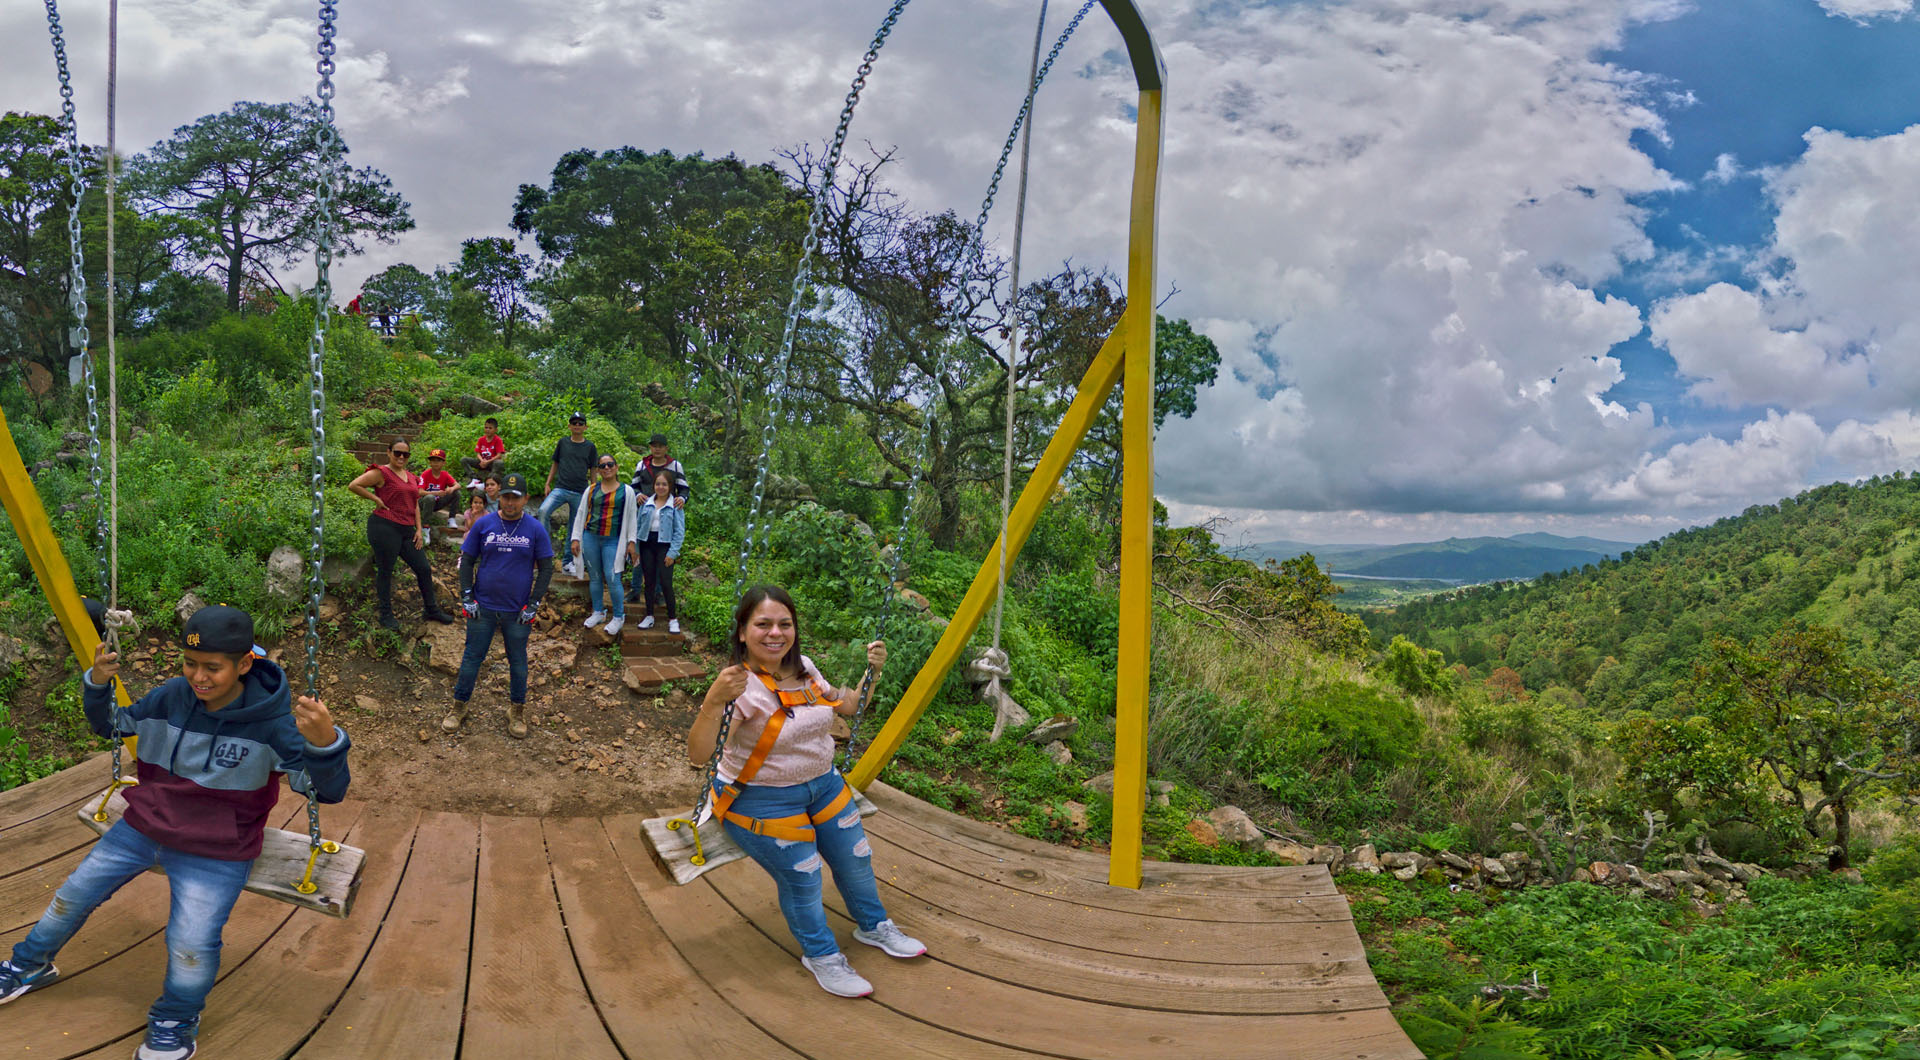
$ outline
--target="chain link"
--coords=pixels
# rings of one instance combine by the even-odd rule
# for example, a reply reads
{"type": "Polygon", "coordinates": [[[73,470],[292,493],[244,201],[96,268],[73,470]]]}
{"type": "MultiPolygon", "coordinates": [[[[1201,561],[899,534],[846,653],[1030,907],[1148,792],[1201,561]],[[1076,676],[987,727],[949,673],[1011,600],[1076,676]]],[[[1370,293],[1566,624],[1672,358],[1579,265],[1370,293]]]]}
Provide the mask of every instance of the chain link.
{"type": "MultiPolygon", "coordinates": [[[[333,75],[335,71],[336,0],[320,0],[316,72],[320,75],[316,91],[320,105],[318,137],[319,165],[315,191],[316,207],[315,253],[317,278],[313,292],[316,309],[309,347],[311,455],[310,484],[311,504],[305,649],[305,684],[308,696],[318,695],[319,615],[324,592],[324,509],[327,453],[324,361],[331,300],[330,268],[333,249],[333,207],[341,150],[335,122],[333,75]]],[[[307,800],[310,845],[322,846],[317,799],[309,782],[307,800]]]]}
{"type": "Polygon", "coordinates": [[[69,303],[74,323],[68,334],[69,343],[81,360],[87,414],[89,475],[94,500],[96,593],[104,595],[110,579],[107,567],[107,519],[102,461],[101,424],[88,318],[81,222],[81,207],[87,187],[82,146],[79,138],[71,77],[56,0],[45,0],[44,4],[56,63],[67,143],[67,156],[72,204],[68,219],[70,260],[69,303]]]}
{"type": "MultiPolygon", "coordinates": [[[[1030,115],[1037,92],[1064,47],[1096,2],[1086,0],[1059,36],[1025,92],[1023,102],[1002,149],[974,225],[965,268],[960,273],[960,293],[985,270],[987,224],[1014,147],[1030,115]]],[[[901,511],[892,562],[879,587],[880,602],[875,627],[875,638],[884,640],[903,573],[906,569],[915,500],[925,482],[938,422],[931,401],[925,412],[925,424],[920,451],[901,511]]],[[[933,376],[938,379],[948,349],[964,337],[964,298],[957,296],[946,321],[946,340],[933,354],[933,376]]],[[[861,725],[871,700],[872,680],[863,680],[842,761],[842,771],[850,769],[856,757],[861,725]]],[[[1010,306],[1017,304],[1018,291],[1011,294],[1010,306]]]]}

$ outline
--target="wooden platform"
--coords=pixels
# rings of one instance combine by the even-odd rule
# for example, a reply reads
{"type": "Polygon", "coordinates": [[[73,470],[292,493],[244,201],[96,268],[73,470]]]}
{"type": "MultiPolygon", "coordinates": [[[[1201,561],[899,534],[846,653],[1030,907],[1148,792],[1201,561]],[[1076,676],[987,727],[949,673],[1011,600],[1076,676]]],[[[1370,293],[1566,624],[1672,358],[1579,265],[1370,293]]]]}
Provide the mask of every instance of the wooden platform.
{"type": "MultiPolygon", "coordinates": [[[[847,940],[851,925],[830,887],[829,914],[856,967],[876,984],[873,998],[851,1002],[824,995],[801,966],[765,873],[746,861],[725,866],[682,888],[664,881],[638,834],[647,807],[623,817],[546,819],[446,814],[352,803],[322,808],[325,831],[368,851],[368,869],[354,914],[343,921],[243,894],[226,931],[221,977],[203,1019],[202,1056],[226,1059],[434,1060],[512,1058],[767,1058],[1034,1057],[1245,1060],[1408,1060],[1419,1056],[1388,1013],[1341,898],[1323,867],[1234,869],[1150,863],[1139,893],[1105,887],[1105,859],[1036,842],[935,809],[876,783],[877,814],[867,820],[883,897],[896,921],[930,946],[930,957],[901,962],[847,940]]],[[[166,880],[147,873],[102,907],[59,957],[63,981],[0,1008],[0,1058],[129,1057],[163,973],[166,880]]],[[[75,805],[107,783],[103,757],[0,796],[0,947],[21,939],[94,838],[72,818],[75,805]]],[[[273,822],[285,825],[302,806],[289,794],[273,822]]]]}

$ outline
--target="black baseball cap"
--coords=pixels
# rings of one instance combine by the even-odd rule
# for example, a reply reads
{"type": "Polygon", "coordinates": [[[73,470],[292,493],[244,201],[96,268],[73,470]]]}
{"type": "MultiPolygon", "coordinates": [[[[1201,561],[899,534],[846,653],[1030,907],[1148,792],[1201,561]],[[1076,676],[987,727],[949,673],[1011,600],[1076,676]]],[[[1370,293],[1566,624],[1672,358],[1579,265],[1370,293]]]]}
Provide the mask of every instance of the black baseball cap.
{"type": "Polygon", "coordinates": [[[525,496],[528,492],[527,482],[523,474],[517,473],[508,473],[502,481],[500,491],[502,496],[514,495],[525,496]]]}
{"type": "Polygon", "coordinates": [[[254,652],[254,625],[250,615],[243,610],[225,605],[209,605],[194,613],[183,626],[183,637],[186,649],[240,655],[254,652]]]}
{"type": "Polygon", "coordinates": [[[659,432],[654,432],[649,441],[650,445],[656,444],[663,445],[669,444],[669,440],[667,435],[659,432]]]}
{"type": "Polygon", "coordinates": [[[584,413],[575,411],[569,418],[569,423],[586,423],[586,417],[584,413]]]}

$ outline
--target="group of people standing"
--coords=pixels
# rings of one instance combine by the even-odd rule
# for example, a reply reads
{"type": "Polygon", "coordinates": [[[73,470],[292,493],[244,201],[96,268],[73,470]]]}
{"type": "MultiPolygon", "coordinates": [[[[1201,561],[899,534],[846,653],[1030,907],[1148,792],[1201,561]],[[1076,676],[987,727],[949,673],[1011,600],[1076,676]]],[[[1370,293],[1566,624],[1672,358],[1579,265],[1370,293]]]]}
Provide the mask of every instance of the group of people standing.
{"type": "Polygon", "coordinates": [[[416,575],[424,620],[451,624],[455,617],[438,606],[428,554],[433,516],[461,532],[459,578],[467,636],[452,709],[441,723],[444,731],[457,733],[464,723],[467,703],[496,629],[503,640],[510,670],[509,735],[526,736],[527,638],[551,581],[555,534],[548,520],[565,507],[570,517],[566,539],[567,572],[587,577],[592,610],[584,625],[617,637],[625,625],[627,602],[645,602],[639,629],[654,628],[656,611],[663,606],[668,632],[680,633],[672,574],[685,538],[689,483],[664,434],[655,433],[628,481],[623,481],[618,459],[585,438],[586,416],[578,411],[570,416],[568,435],[555,442],[540,506],[527,513],[529,489],[525,475],[504,471],[507,449],[492,417],[463,466],[476,475],[463,511],[458,481],[445,470],[447,452],[433,449],[426,472],[411,471],[412,443],[401,437],[390,442],[385,463],[371,466],[348,486],[353,493],[375,504],[367,522],[381,626],[399,630],[391,599],[395,561],[404,562],[416,575]],[[623,575],[631,568],[640,571],[630,589],[623,575]]]}

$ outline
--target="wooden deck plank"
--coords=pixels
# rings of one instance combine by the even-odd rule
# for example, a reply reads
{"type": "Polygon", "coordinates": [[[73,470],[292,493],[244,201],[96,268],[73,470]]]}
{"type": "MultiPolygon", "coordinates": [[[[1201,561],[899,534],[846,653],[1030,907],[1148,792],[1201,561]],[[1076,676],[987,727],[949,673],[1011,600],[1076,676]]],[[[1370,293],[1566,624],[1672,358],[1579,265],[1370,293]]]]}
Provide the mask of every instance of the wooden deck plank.
{"type": "Polygon", "coordinates": [[[44,816],[22,824],[9,831],[0,843],[4,861],[0,863],[0,881],[76,851],[91,847],[97,837],[73,818],[70,813],[44,816]]]}
{"type": "Polygon", "coordinates": [[[328,1015],[381,929],[382,919],[404,869],[419,810],[370,805],[344,838],[370,855],[360,911],[345,920],[301,908],[212,994],[202,1020],[201,1048],[209,1055],[284,1058],[293,1052],[328,1015]]]}
{"type": "Polygon", "coordinates": [[[1128,914],[1211,922],[1257,924],[1309,920],[1332,921],[1351,920],[1350,906],[1329,880],[1325,894],[1288,897],[1221,896],[1201,895],[1188,890],[1166,891],[1155,888],[1133,890],[1090,881],[1060,872],[1055,866],[1030,859],[1015,860],[989,855],[904,824],[895,818],[867,831],[876,851],[914,863],[937,864],[944,871],[1045,898],[1128,914]]]}
{"type": "Polygon", "coordinates": [[[103,791],[111,781],[110,758],[102,752],[42,780],[0,792],[0,850],[4,848],[10,837],[4,834],[7,830],[42,816],[70,811],[71,807],[88,796],[103,791]]]}
{"type": "Polygon", "coordinates": [[[462,1054],[478,1057],[554,1056],[578,1060],[616,1060],[620,1055],[598,1018],[576,966],[558,908],[539,818],[482,817],[480,854],[468,996],[462,1054]]]}
{"type": "MultiPolygon", "coordinates": [[[[1364,961],[1332,961],[1300,964],[1258,963],[1263,954],[1246,953],[1247,963],[1235,965],[1205,964],[1109,953],[1031,936],[922,902],[882,882],[882,899],[903,929],[921,940],[944,962],[993,979],[1044,993],[1145,1009],[1227,1014],[1286,1014],[1316,1012],[1338,1012],[1387,1007],[1386,999],[1364,961]]],[[[847,912],[836,891],[828,888],[827,903],[834,916],[845,919],[847,912]]],[[[715,885],[732,899],[730,889],[715,885]]]]}
{"type": "MultiPolygon", "coordinates": [[[[430,812],[419,822],[400,884],[366,960],[327,1019],[295,1056],[296,1060],[367,1060],[378,1057],[404,1057],[410,1060],[452,1060],[458,1052],[468,979],[468,964],[479,842],[479,817],[430,812]]],[[[364,908],[356,917],[374,912],[364,908]]]]}
{"type": "MultiPolygon", "coordinates": [[[[1007,1046],[1085,1060],[1162,1060],[1170,1056],[1206,1057],[1210,1060],[1275,1060],[1275,1042],[1288,1042],[1287,1057],[1351,1057],[1370,1050],[1359,1043],[1379,1032],[1381,1020],[1399,1030],[1382,1008],[1332,1014],[1260,1015],[1151,1011],[1039,993],[980,976],[941,960],[937,952],[921,959],[896,960],[856,943],[848,948],[858,970],[874,984],[878,1004],[926,1024],[954,1029],[1007,1046]]],[[[736,878],[712,880],[712,886],[734,911],[797,961],[799,949],[786,927],[771,883],[753,887],[736,878]]],[[[843,917],[829,914],[838,934],[852,927],[843,917]]]]}
{"type": "MultiPolygon", "coordinates": [[[[696,1060],[718,1056],[776,1060],[800,1056],[756,1027],[700,978],[647,913],[603,824],[597,819],[551,818],[542,823],[561,907],[581,970],[596,1007],[611,1034],[629,1057],[696,1060]]],[[[653,874],[658,871],[642,850],[634,871],[653,874]]]]}
{"type": "MultiPolygon", "coordinates": [[[[129,1053],[134,1036],[144,1032],[147,1011],[159,991],[167,957],[163,929],[168,915],[169,893],[164,880],[148,872],[140,877],[162,885],[135,889],[131,883],[107,903],[124,902],[136,909],[155,930],[144,941],[8,1005],[8,1034],[0,1048],[0,1058],[17,1056],[31,1060],[76,1056],[100,1047],[129,1053]]],[[[242,893],[224,930],[219,981],[212,996],[218,998],[221,987],[296,912],[291,906],[242,893]]],[[[358,803],[323,807],[323,825],[334,833],[346,832],[359,815],[358,803]]],[[[69,945],[92,949],[89,934],[94,925],[91,918],[69,945]]]]}
{"type": "Polygon", "coordinates": [[[708,983],[770,1035],[805,1056],[830,1060],[859,1056],[1004,1060],[1044,1055],[970,1037],[969,1032],[930,1025],[864,1000],[837,999],[825,995],[794,956],[750,925],[712,888],[711,881],[729,875],[755,879],[771,894],[773,885],[758,866],[747,861],[727,865],[688,885],[677,886],[649,868],[650,861],[638,836],[639,816],[606,819],[607,830],[614,839],[640,897],[681,954],[708,983]]]}

